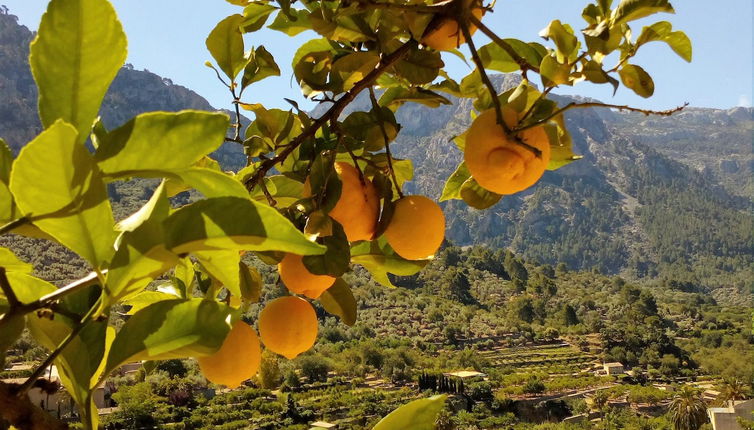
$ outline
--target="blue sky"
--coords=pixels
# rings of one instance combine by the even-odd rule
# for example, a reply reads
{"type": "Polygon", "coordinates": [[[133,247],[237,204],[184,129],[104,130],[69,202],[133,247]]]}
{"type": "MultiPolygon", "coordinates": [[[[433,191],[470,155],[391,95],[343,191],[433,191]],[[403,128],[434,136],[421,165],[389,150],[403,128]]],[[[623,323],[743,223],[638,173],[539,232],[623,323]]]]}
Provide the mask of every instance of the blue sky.
{"type": "MultiPolygon", "coordinates": [[[[688,101],[693,106],[723,108],[752,104],[752,43],[752,0],[728,0],[712,3],[706,0],[675,0],[676,15],[661,14],[633,25],[636,35],[642,26],[659,19],[671,21],[676,29],[683,29],[690,37],[694,46],[694,61],[689,64],[680,59],[665,44],[655,43],[643,47],[636,62],[645,67],[655,80],[656,92],[653,98],[644,100],[622,87],[613,98],[611,88],[583,83],[572,88],[558,89],[557,93],[582,95],[601,99],[606,102],[656,109],[670,108],[688,101]]],[[[214,73],[202,64],[211,58],[204,45],[204,40],[216,23],[228,15],[240,12],[241,8],[229,4],[223,0],[112,0],[129,38],[129,61],[138,69],[147,69],[195,91],[209,100],[214,107],[229,107],[227,91],[214,77],[214,73]]],[[[503,37],[514,37],[529,41],[540,40],[537,33],[556,17],[578,28],[584,26],[580,13],[587,0],[500,0],[495,13],[485,16],[485,22],[503,37]]],[[[271,107],[287,107],[283,97],[303,100],[291,79],[290,62],[296,47],[316,35],[307,32],[293,39],[274,31],[261,31],[249,37],[246,45],[264,45],[274,53],[283,70],[282,76],[255,84],[245,95],[246,102],[261,102],[271,107]]],[[[46,0],[1,0],[19,19],[20,23],[35,30],[46,5],[46,0]]],[[[469,72],[468,67],[454,57],[445,57],[452,76],[460,78],[469,72]]],[[[475,38],[478,45],[489,41],[479,33],[475,38]]]]}

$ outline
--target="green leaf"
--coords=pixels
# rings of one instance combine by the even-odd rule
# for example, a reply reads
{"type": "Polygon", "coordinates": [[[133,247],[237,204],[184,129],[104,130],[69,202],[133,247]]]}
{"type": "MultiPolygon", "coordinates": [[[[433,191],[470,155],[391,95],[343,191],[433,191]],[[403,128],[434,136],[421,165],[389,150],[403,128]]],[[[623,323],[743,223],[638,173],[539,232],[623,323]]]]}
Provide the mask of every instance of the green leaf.
{"type": "Polygon", "coordinates": [[[642,68],[636,65],[626,64],[619,71],[619,73],[621,80],[625,86],[631,89],[638,95],[645,98],[651,97],[654,92],[654,83],[650,75],[642,68]]]}
{"type": "Polygon", "coordinates": [[[42,124],[46,129],[60,119],[73,125],[78,132],[77,143],[83,143],[88,136],[108,87],[127,58],[127,41],[121,25],[111,4],[105,0],[54,0],[49,3],[47,11],[42,18],[37,35],[30,48],[30,66],[39,91],[39,111],[42,124]]]}
{"type": "Polygon", "coordinates": [[[264,283],[263,279],[258,271],[254,268],[250,267],[246,264],[242,262],[239,262],[240,282],[241,298],[252,303],[260,302],[262,290],[264,283]]]}
{"type": "Polygon", "coordinates": [[[131,296],[140,292],[151,282],[174,266],[178,261],[179,257],[165,248],[162,222],[167,218],[170,208],[163,182],[143,208],[129,218],[120,223],[121,228],[125,227],[125,231],[119,241],[117,249],[108,270],[106,285],[106,298],[110,304],[131,296]]]}
{"type": "MultiPolygon", "coordinates": [[[[58,369],[61,381],[78,405],[85,428],[97,429],[98,415],[92,400],[92,393],[100,374],[102,361],[106,355],[110,339],[114,334],[114,329],[108,327],[106,321],[100,322],[90,322],[67,346],[54,362],[58,369]]],[[[78,323],[58,314],[53,320],[30,313],[27,317],[27,324],[34,338],[43,346],[51,351],[55,349],[70,332],[73,326],[78,323]]]]}
{"type": "Polygon", "coordinates": [[[31,274],[35,268],[32,265],[21,260],[10,250],[4,247],[0,247],[0,267],[4,268],[8,272],[18,272],[26,274],[31,274]]]}
{"type": "Polygon", "coordinates": [[[341,91],[349,91],[356,83],[360,81],[373,70],[380,60],[378,54],[374,52],[355,52],[339,58],[333,63],[332,70],[332,75],[337,77],[341,84],[341,91]]]}
{"type": "Polygon", "coordinates": [[[540,71],[542,82],[545,87],[551,87],[568,83],[570,79],[570,73],[571,67],[567,64],[560,64],[557,59],[551,55],[544,57],[540,65],[540,71]]]}
{"type": "Polygon", "coordinates": [[[410,51],[408,55],[397,63],[393,68],[393,73],[404,78],[412,84],[419,85],[431,83],[439,74],[440,70],[444,67],[444,63],[439,52],[420,49],[417,48],[410,51]]]}
{"type": "Polygon", "coordinates": [[[500,46],[497,43],[493,42],[481,47],[478,51],[479,56],[484,65],[485,69],[497,71],[504,73],[512,73],[519,70],[520,68],[519,64],[500,46]]]}
{"type": "Polygon", "coordinates": [[[665,21],[661,21],[648,26],[644,27],[636,42],[636,47],[652,41],[661,41],[667,43],[674,52],[687,62],[691,62],[692,58],[692,45],[690,40],[684,32],[680,31],[672,31],[672,23],[665,21]]]}
{"type": "Polygon", "coordinates": [[[242,82],[242,88],[245,88],[253,83],[260,81],[268,77],[275,76],[280,76],[280,70],[273,57],[262,45],[251,52],[251,56],[248,63],[245,67],[242,82]]]}
{"type": "Polygon", "coordinates": [[[318,299],[326,311],[331,314],[339,316],[345,325],[352,326],[355,324],[357,317],[357,303],[349,286],[339,277],[333,285],[322,293],[318,299]]]}
{"type": "Polygon", "coordinates": [[[71,125],[61,122],[57,122],[24,147],[15,162],[11,177],[10,188],[22,213],[31,217],[34,225],[86,259],[95,267],[101,267],[112,255],[115,236],[113,228],[114,221],[105,186],[94,159],[84,146],[77,143],[77,132],[71,125]],[[40,180],[40,172],[44,172],[44,180],[40,180]]]}
{"type": "Polygon", "coordinates": [[[332,222],[332,235],[319,238],[320,243],[327,247],[327,251],[321,255],[304,256],[303,262],[308,271],[316,275],[328,275],[336,277],[341,276],[348,270],[351,256],[349,243],[342,226],[336,222],[332,222]]]}
{"type": "Polygon", "coordinates": [[[325,248],[310,241],[284,217],[271,207],[249,200],[233,197],[221,197],[204,200],[182,207],[164,221],[167,248],[178,254],[204,250],[228,249],[258,251],[277,250],[303,255],[313,255],[325,253],[325,248]]]}
{"type": "Polygon", "coordinates": [[[574,60],[578,54],[579,43],[572,29],[569,25],[563,25],[560,20],[552,20],[548,26],[538,34],[545,39],[551,39],[555,44],[557,48],[556,52],[558,62],[563,63],[569,62],[574,60]]]}
{"type": "Polygon", "coordinates": [[[675,13],[674,9],[668,0],[622,0],[612,13],[610,19],[613,27],[619,24],[635,20],[660,12],[675,13]]]}
{"type": "Polygon", "coordinates": [[[461,197],[468,205],[480,210],[486,209],[496,204],[500,200],[502,196],[498,194],[489,191],[480,186],[473,177],[466,180],[462,185],[460,192],[461,197]]]}
{"type": "Polygon", "coordinates": [[[420,87],[412,87],[408,88],[402,87],[394,87],[386,90],[380,98],[379,103],[382,106],[391,106],[399,107],[407,102],[412,102],[421,104],[435,109],[441,105],[448,105],[452,104],[448,99],[432,91],[424,89],[420,87]]]}
{"type": "Polygon", "coordinates": [[[463,184],[472,176],[464,162],[461,162],[451,176],[447,179],[441,196],[439,202],[456,199],[462,199],[461,190],[463,184]]]}
{"type": "Polygon", "coordinates": [[[192,252],[197,257],[198,261],[208,274],[218,281],[234,295],[241,298],[239,263],[240,265],[240,256],[238,250],[204,250],[192,252]]]}
{"type": "Polygon", "coordinates": [[[0,182],[0,224],[4,224],[13,220],[17,218],[16,213],[16,209],[13,197],[8,186],[5,182],[0,182]]]}
{"type": "Polygon", "coordinates": [[[309,12],[305,10],[290,9],[290,16],[283,13],[278,13],[275,19],[268,27],[268,28],[285,33],[289,36],[295,36],[304,31],[311,29],[311,23],[309,19],[309,12]]]}
{"type": "Polygon", "coordinates": [[[180,298],[174,294],[162,291],[153,291],[145,290],[129,298],[123,302],[123,304],[132,307],[125,313],[128,315],[132,315],[149,306],[158,302],[169,300],[174,300],[180,298]]]}
{"type": "Polygon", "coordinates": [[[143,172],[159,172],[185,170],[197,163],[206,155],[218,149],[223,143],[229,124],[229,118],[226,114],[195,111],[183,111],[178,113],[156,112],[142,114],[110,133],[102,139],[95,155],[101,169],[109,178],[114,179],[138,176],[143,172]]]}
{"type": "Polygon", "coordinates": [[[351,259],[352,263],[359,264],[365,268],[371,273],[374,280],[387,287],[394,287],[388,276],[388,273],[400,276],[409,276],[417,273],[427,264],[427,260],[417,261],[406,260],[398,256],[384,241],[384,237],[379,240],[370,242],[362,242],[352,247],[351,252],[352,257],[351,259]]]}
{"type": "Polygon", "coordinates": [[[435,421],[437,416],[444,407],[446,395],[436,395],[431,397],[413,401],[395,410],[378,422],[372,430],[435,430],[435,421]]]}
{"type": "Polygon", "coordinates": [[[256,2],[248,5],[244,10],[244,14],[243,31],[247,33],[256,31],[262,28],[265,24],[269,16],[276,8],[270,5],[256,2]]]}
{"type": "MultiPolygon", "coordinates": [[[[282,175],[271,175],[264,178],[268,190],[281,207],[286,207],[301,199],[303,192],[303,184],[300,182],[282,175]]],[[[266,198],[261,187],[255,187],[250,194],[252,199],[262,202],[266,202],[266,198]]]]}
{"type": "Polygon", "coordinates": [[[562,114],[554,118],[553,122],[544,125],[544,129],[548,136],[551,150],[550,160],[546,170],[556,170],[572,162],[584,157],[573,153],[573,142],[570,134],[565,126],[565,120],[562,114]]]}
{"type": "Polygon", "coordinates": [[[244,68],[249,60],[246,56],[244,50],[244,42],[241,27],[244,22],[244,16],[238,14],[234,14],[219,22],[206,39],[206,46],[220,68],[231,81],[234,81],[236,77],[244,68]]]}
{"type": "Polygon", "coordinates": [[[7,184],[9,183],[11,170],[13,161],[13,157],[11,152],[9,148],[4,140],[0,138],[0,182],[7,184]]]}
{"type": "Polygon", "coordinates": [[[230,197],[249,198],[249,194],[244,185],[239,182],[236,178],[223,172],[208,168],[193,167],[187,169],[170,172],[170,171],[143,172],[138,176],[147,177],[167,177],[171,179],[168,182],[169,195],[174,195],[178,192],[187,190],[193,188],[200,192],[203,196],[208,198],[221,197],[230,197]]]}
{"type": "Polygon", "coordinates": [[[162,360],[204,356],[212,354],[220,347],[230,329],[233,309],[216,301],[199,299],[177,299],[158,302],[149,306],[134,314],[123,326],[116,336],[107,359],[104,375],[107,375],[122,364],[133,360],[162,360]]]}

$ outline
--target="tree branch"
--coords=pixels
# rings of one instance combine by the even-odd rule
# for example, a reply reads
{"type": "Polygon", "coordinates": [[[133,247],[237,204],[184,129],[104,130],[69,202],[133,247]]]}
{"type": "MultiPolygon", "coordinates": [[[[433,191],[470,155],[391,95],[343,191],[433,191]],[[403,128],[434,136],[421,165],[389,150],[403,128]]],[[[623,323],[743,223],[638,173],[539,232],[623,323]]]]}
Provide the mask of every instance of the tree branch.
{"type": "Polygon", "coordinates": [[[555,111],[547,117],[533,123],[512,130],[515,134],[525,130],[540,126],[546,123],[557,116],[573,108],[581,108],[600,107],[616,109],[620,111],[627,111],[641,113],[647,116],[654,115],[668,117],[676,113],[681,111],[690,104],[687,102],[682,105],[671,109],[660,111],[637,108],[626,105],[617,105],[598,102],[588,102],[582,103],[572,102],[555,111]]]}
{"type": "Polygon", "coordinates": [[[26,217],[21,217],[6,224],[0,227],[0,235],[8,233],[17,228],[31,221],[26,217]]]}
{"type": "Polygon", "coordinates": [[[250,190],[260,183],[269,170],[279,163],[283,162],[287,157],[307,139],[311,137],[324,125],[333,118],[338,118],[347,105],[354,100],[357,95],[362,91],[373,84],[388,68],[392,66],[405,56],[412,48],[416,47],[417,42],[413,40],[409,40],[396,50],[390,54],[383,57],[377,67],[368,74],[352,88],[337,100],[326,113],[316,120],[299,135],[294,138],[283,150],[274,157],[263,161],[260,166],[245,182],[246,187],[250,190]]]}
{"type": "Polygon", "coordinates": [[[525,59],[518,54],[513,47],[495,33],[488,27],[482,23],[480,19],[476,18],[473,14],[469,14],[469,19],[474,26],[475,26],[504,50],[519,66],[523,71],[530,70],[536,73],[540,73],[538,65],[532,65],[525,59]]]}
{"type": "Polygon", "coordinates": [[[4,267],[0,267],[0,288],[7,299],[8,303],[10,307],[11,311],[21,305],[21,303],[18,299],[10,285],[9,281],[6,274],[6,270],[4,267]]]}
{"type": "Polygon", "coordinates": [[[0,381],[0,417],[19,430],[64,430],[69,429],[68,425],[54,418],[36,405],[35,406],[27,396],[17,397],[18,384],[8,384],[0,381]]]}

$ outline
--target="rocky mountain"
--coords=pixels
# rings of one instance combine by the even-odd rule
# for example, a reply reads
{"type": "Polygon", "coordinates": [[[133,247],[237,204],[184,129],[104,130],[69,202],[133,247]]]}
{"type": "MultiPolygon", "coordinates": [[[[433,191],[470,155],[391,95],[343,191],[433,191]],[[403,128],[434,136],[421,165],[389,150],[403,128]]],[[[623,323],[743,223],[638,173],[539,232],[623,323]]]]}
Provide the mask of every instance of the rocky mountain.
{"type": "MultiPolygon", "coordinates": [[[[504,198],[493,208],[481,212],[456,201],[445,203],[449,241],[459,245],[482,244],[511,249],[526,258],[548,264],[564,263],[571,269],[592,269],[634,278],[663,277],[683,289],[713,289],[717,299],[749,293],[747,281],[752,278],[752,219],[749,212],[754,184],[752,180],[752,133],[754,129],[754,110],[745,108],[726,110],[690,108],[668,119],[606,110],[587,109],[568,112],[567,123],[574,139],[575,152],[585,157],[555,172],[547,172],[539,184],[524,192],[504,198]]],[[[399,156],[413,159],[415,166],[415,180],[407,185],[408,191],[439,197],[446,178],[452,173],[462,156],[450,139],[470,125],[470,101],[454,99],[452,105],[431,109],[418,105],[405,106],[397,115],[403,129],[395,150],[399,156]]],[[[28,44],[33,35],[10,14],[0,14],[0,115],[0,134],[15,151],[40,131],[36,110],[36,91],[28,66],[28,44]]],[[[106,98],[101,114],[107,127],[114,127],[140,112],[155,110],[173,111],[187,108],[213,110],[208,102],[195,93],[149,72],[126,67],[119,73],[106,98]]],[[[239,167],[244,161],[239,147],[225,146],[214,155],[228,168],[239,167]]],[[[120,187],[118,198],[127,201],[143,199],[143,188],[120,187]]],[[[503,89],[518,84],[516,75],[497,75],[496,82],[503,89]]],[[[368,109],[367,99],[358,99],[352,109],[368,109]]]]}

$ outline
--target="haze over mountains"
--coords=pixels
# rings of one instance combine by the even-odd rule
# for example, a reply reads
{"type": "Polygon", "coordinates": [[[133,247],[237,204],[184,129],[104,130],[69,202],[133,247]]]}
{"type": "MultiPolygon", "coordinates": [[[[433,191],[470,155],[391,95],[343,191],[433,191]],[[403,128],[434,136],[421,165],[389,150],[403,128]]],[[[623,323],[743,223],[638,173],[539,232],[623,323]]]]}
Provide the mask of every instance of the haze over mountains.
{"type": "MultiPolygon", "coordinates": [[[[570,269],[596,269],[635,278],[662,277],[672,280],[679,289],[711,289],[718,300],[739,300],[750,292],[747,282],[752,278],[752,220],[750,213],[754,183],[752,179],[752,134],[754,130],[754,108],[724,110],[689,108],[669,119],[594,109],[571,111],[567,117],[577,153],[585,158],[555,172],[548,172],[539,184],[526,192],[503,198],[500,203],[484,212],[469,208],[462,201],[445,204],[449,240],[458,245],[482,244],[511,248],[521,256],[548,264],[566,263],[570,269]]],[[[404,127],[395,150],[398,156],[410,158],[415,162],[415,180],[408,185],[409,191],[439,197],[445,180],[452,172],[462,156],[450,139],[464,130],[470,123],[470,102],[453,100],[455,104],[434,109],[413,105],[404,107],[397,118],[404,127]]],[[[0,135],[16,152],[41,130],[36,111],[36,90],[28,65],[28,46],[33,34],[11,15],[0,13],[0,135]]],[[[138,113],[155,110],[214,109],[199,95],[152,73],[122,68],[105,100],[102,116],[108,129],[117,126],[138,113]]],[[[245,162],[240,148],[226,145],[214,155],[227,168],[237,168],[245,162]]],[[[140,190],[121,190],[116,199],[139,200],[140,190]]],[[[498,84],[506,88],[517,83],[517,76],[497,76],[498,84]]]]}

